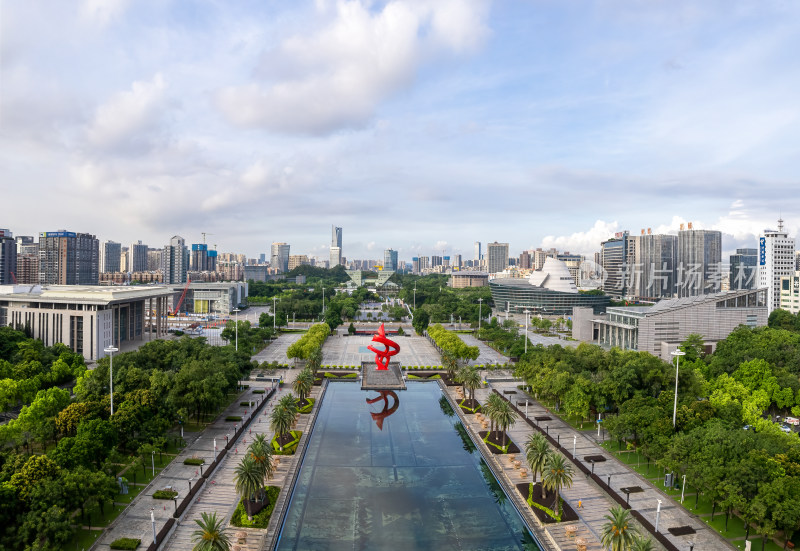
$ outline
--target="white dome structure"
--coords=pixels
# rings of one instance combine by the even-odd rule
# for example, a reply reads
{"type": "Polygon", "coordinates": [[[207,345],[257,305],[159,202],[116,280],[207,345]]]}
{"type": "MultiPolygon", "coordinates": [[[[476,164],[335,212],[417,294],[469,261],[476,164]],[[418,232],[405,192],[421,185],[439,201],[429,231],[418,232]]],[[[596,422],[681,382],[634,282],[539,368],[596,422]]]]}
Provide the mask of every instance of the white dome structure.
{"type": "Polygon", "coordinates": [[[552,291],[577,294],[578,290],[572,277],[565,263],[554,258],[548,257],[545,262],[541,270],[532,272],[529,278],[529,283],[552,291]]]}

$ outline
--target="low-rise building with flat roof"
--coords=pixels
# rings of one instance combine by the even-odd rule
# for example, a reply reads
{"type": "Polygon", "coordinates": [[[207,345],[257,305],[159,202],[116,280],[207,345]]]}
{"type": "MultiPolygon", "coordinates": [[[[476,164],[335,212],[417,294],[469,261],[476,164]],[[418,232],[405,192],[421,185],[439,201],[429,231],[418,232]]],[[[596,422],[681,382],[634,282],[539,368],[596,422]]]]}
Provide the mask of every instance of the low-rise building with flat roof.
{"type": "Polygon", "coordinates": [[[100,286],[53,285],[47,286],[31,285],[0,286],[0,326],[9,326],[20,329],[27,329],[33,337],[42,340],[47,347],[61,342],[90,361],[105,357],[104,349],[112,345],[118,348],[126,342],[145,339],[145,335],[158,338],[166,334],[166,319],[169,298],[172,294],[172,288],[161,286],[126,286],[120,287],[100,286]]]}
{"type": "Polygon", "coordinates": [[[459,271],[452,273],[448,283],[450,287],[455,288],[482,287],[488,285],[489,276],[488,272],[472,271],[459,271]]]}
{"type": "Polygon", "coordinates": [[[767,289],[732,291],[664,300],[650,306],[608,307],[604,316],[586,316],[584,312],[577,312],[573,317],[573,337],[580,340],[588,340],[605,347],[616,347],[626,350],[646,351],[665,360],[670,360],[670,353],[691,334],[699,334],[712,352],[718,342],[724,339],[741,324],[750,327],[766,326],[768,320],[767,289]]]}

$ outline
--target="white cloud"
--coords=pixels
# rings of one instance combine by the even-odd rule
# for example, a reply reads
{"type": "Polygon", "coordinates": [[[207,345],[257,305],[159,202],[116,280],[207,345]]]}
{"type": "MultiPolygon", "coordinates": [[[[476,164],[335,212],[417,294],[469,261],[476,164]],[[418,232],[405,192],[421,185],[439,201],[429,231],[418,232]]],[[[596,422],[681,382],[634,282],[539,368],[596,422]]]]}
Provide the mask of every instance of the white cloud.
{"type": "Polygon", "coordinates": [[[116,94],[97,108],[91,125],[87,131],[88,140],[94,146],[100,149],[113,149],[133,147],[139,149],[151,143],[154,134],[162,123],[162,113],[167,104],[165,95],[166,85],[161,73],[157,73],[151,81],[134,81],[130,89],[116,94]]]}
{"type": "Polygon", "coordinates": [[[80,13],[83,19],[101,26],[105,26],[112,21],[120,17],[125,11],[130,0],[84,0],[81,6],[80,13]]]}
{"type": "Polygon", "coordinates": [[[618,221],[606,222],[602,220],[597,220],[592,228],[586,231],[580,232],[576,232],[568,236],[547,236],[542,239],[541,248],[550,248],[554,247],[561,251],[568,251],[574,254],[579,254],[590,255],[599,250],[601,242],[613,237],[616,232],[620,231],[618,221]]]}
{"type": "Polygon", "coordinates": [[[433,250],[437,252],[440,252],[449,248],[449,246],[448,242],[443,240],[438,240],[433,246],[433,250]]]}
{"type": "MultiPolygon", "coordinates": [[[[245,127],[260,127],[289,133],[324,134],[343,128],[361,127],[371,119],[379,103],[396,92],[410,85],[423,62],[442,53],[463,53],[481,44],[487,32],[483,23],[487,10],[485,2],[478,0],[450,0],[443,2],[418,2],[406,0],[389,1],[379,12],[372,12],[368,1],[338,1],[332,20],[318,32],[309,36],[298,34],[287,39],[276,49],[264,54],[258,73],[269,82],[224,87],[217,95],[217,105],[230,122],[245,127]]],[[[318,5],[318,16],[325,17],[329,11],[324,3],[318,5]]]]}

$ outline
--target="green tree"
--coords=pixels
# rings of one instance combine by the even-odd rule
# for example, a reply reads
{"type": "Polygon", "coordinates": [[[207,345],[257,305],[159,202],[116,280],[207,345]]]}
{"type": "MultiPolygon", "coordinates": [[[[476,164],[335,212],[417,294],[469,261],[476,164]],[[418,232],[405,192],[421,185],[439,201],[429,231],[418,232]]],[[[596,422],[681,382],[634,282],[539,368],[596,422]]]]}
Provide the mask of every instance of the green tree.
{"type": "MultiPolygon", "coordinates": [[[[533,482],[535,485],[538,472],[543,472],[546,463],[549,456],[552,452],[545,436],[540,433],[536,432],[530,435],[525,445],[525,449],[526,459],[530,467],[533,474],[533,482]]],[[[544,491],[545,489],[542,484],[542,498],[544,499],[545,495],[544,491]]]]}
{"type": "Polygon", "coordinates": [[[424,310],[418,308],[414,312],[413,320],[412,325],[414,329],[418,335],[423,335],[428,326],[430,321],[430,317],[428,313],[424,310]]]}
{"type": "Polygon", "coordinates": [[[310,368],[306,368],[297,375],[293,383],[293,389],[297,394],[300,402],[304,402],[306,397],[310,394],[314,381],[314,375],[310,368]]]}
{"type": "MultiPolygon", "coordinates": [[[[251,454],[246,454],[234,469],[234,480],[236,492],[240,495],[243,500],[256,501],[256,495],[260,493],[263,485],[263,478],[262,469],[251,454]]],[[[252,522],[252,516],[248,514],[248,519],[252,522]]]]}
{"type": "Polygon", "coordinates": [[[216,512],[210,514],[203,512],[201,515],[201,520],[194,519],[199,528],[192,533],[192,540],[195,544],[192,551],[229,551],[231,547],[230,538],[224,526],[224,519],[218,518],[216,512]]]}
{"type": "Polygon", "coordinates": [[[516,422],[516,415],[511,406],[507,401],[503,400],[497,403],[497,407],[493,411],[493,419],[498,429],[503,432],[503,446],[505,446],[507,442],[507,435],[506,430],[516,422]]]}
{"type": "Polygon", "coordinates": [[[601,534],[601,542],[603,546],[610,548],[611,551],[628,551],[637,539],[638,531],[633,527],[630,512],[618,505],[611,508],[609,514],[604,516],[606,520],[603,526],[601,534]]]}
{"type": "Polygon", "coordinates": [[[552,490],[555,494],[555,512],[557,516],[560,515],[560,490],[565,487],[568,488],[572,486],[573,469],[562,454],[555,452],[549,455],[545,463],[542,479],[543,486],[548,490],[552,490]]]}
{"type": "Polygon", "coordinates": [[[630,551],[655,551],[655,545],[650,537],[637,537],[631,545],[630,551]]]}
{"type": "Polygon", "coordinates": [[[474,393],[476,389],[480,387],[481,381],[480,375],[477,369],[472,366],[465,366],[460,372],[460,379],[464,386],[469,392],[469,398],[474,400],[474,393]]]}

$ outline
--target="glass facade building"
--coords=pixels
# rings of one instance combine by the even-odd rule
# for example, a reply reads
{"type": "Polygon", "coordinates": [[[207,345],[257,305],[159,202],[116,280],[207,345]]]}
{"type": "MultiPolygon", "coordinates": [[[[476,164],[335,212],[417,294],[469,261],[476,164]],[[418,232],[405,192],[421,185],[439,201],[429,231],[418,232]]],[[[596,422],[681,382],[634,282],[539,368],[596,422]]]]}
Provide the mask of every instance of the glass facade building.
{"type": "Polygon", "coordinates": [[[526,309],[535,314],[563,316],[572,315],[573,307],[591,307],[596,314],[604,312],[610,303],[610,297],[602,295],[593,295],[555,291],[546,288],[533,285],[526,279],[497,278],[490,281],[489,285],[496,308],[505,313],[507,305],[510,313],[523,313],[526,309]]]}

